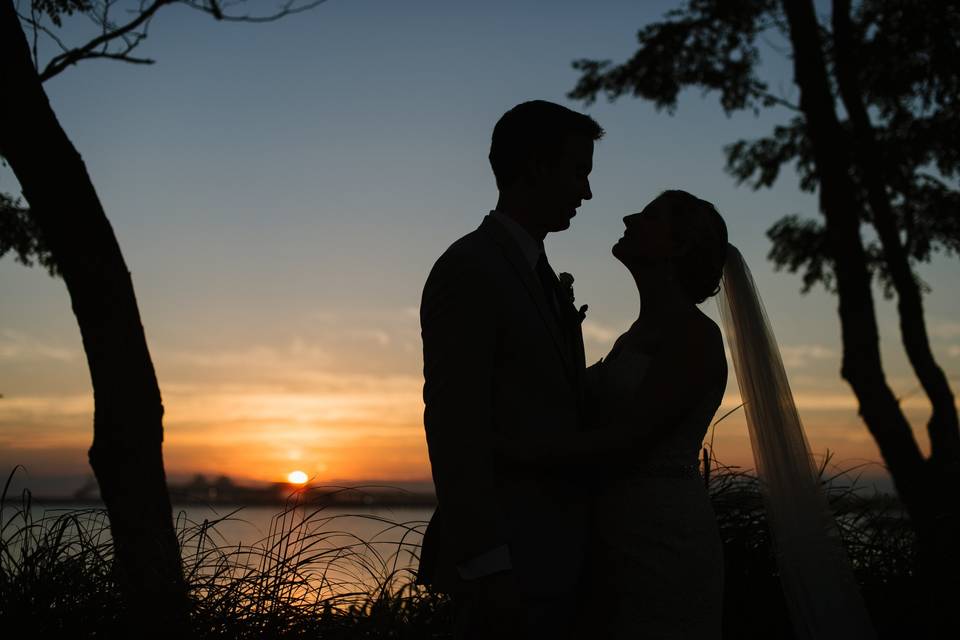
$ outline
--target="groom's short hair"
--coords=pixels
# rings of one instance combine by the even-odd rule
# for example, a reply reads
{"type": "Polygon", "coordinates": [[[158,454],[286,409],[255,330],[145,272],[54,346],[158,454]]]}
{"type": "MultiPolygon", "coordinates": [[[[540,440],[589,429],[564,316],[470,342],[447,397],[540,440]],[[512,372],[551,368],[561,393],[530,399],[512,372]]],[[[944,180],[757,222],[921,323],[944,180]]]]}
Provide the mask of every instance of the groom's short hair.
{"type": "Polygon", "coordinates": [[[509,110],[499,120],[493,130],[489,158],[498,189],[502,191],[520,178],[531,160],[548,162],[560,154],[565,139],[571,136],[583,136],[595,141],[603,137],[604,131],[592,117],[548,101],[536,100],[522,103],[509,110]]]}

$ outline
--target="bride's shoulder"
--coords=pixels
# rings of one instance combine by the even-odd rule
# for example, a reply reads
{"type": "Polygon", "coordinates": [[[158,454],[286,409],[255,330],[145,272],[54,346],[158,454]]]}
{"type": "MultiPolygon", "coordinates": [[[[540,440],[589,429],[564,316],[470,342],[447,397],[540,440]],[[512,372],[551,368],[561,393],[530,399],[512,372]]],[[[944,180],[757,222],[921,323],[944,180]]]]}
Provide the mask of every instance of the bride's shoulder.
{"type": "Polygon", "coordinates": [[[723,338],[721,330],[715,321],[697,308],[696,317],[696,330],[705,342],[713,343],[722,347],[723,342],[723,338]]]}
{"type": "Polygon", "coordinates": [[[715,322],[697,307],[680,314],[675,315],[669,325],[668,333],[671,339],[675,341],[702,343],[709,342],[723,338],[719,328],[715,322]]]}
{"type": "Polygon", "coordinates": [[[707,315],[698,310],[699,318],[696,324],[695,337],[692,342],[695,352],[690,354],[698,361],[700,366],[711,372],[711,375],[722,376],[725,381],[727,365],[723,335],[717,323],[707,315]]]}
{"type": "Polygon", "coordinates": [[[702,367],[706,355],[710,361],[719,359],[725,362],[722,333],[716,323],[708,316],[698,309],[688,317],[686,322],[676,323],[674,340],[680,351],[686,355],[687,360],[695,361],[698,367],[702,367]]]}

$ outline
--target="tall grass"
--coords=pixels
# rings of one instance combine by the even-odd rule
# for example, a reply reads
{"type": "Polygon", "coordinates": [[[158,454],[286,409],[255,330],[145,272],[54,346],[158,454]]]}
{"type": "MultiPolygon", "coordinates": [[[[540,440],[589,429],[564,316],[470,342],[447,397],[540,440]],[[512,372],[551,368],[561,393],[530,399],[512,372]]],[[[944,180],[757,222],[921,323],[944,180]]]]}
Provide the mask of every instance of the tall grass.
{"type": "MultiPolygon", "coordinates": [[[[847,556],[852,565],[875,627],[881,638],[916,637],[918,618],[916,567],[916,537],[903,509],[894,497],[876,493],[861,486],[857,468],[829,473],[830,459],[829,453],[820,467],[820,480],[826,494],[847,556]]],[[[723,541],[725,571],[724,638],[793,638],[781,587],[758,478],[751,472],[713,461],[708,486],[723,541]]]]}
{"type": "MultiPolygon", "coordinates": [[[[192,521],[182,512],[177,518],[176,527],[182,551],[184,573],[193,604],[193,619],[200,638],[429,638],[450,628],[447,601],[414,585],[412,572],[425,522],[395,522],[377,516],[328,514],[324,508],[310,506],[308,493],[296,493],[272,520],[264,537],[250,544],[229,544],[218,532],[218,526],[241,517],[242,509],[212,520],[192,521]],[[383,526],[371,540],[362,540],[341,526],[345,519],[365,518],[383,526]]],[[[48,510],[35,517],[29,491],[10,501],[5,490],[0,499],[0,629],[27,631],[32,637],[71,638],[121,637],[123,604],[117,587],[112,544],[106,512],[101,509],[48,510]]]]}
{"type": "MultiPolygon", "coordinates": [[[[242,509],[214,520],[191,521],[181,514],[176,523],[183,554],[184,570],[194,605],[193,615],[200,638],[448,638],[452,619],[448,600],[414,585],[412,571],[424,522],[395,522],[375,516],[363,516],[383,526],[372,540],[359,539],[344,528],[344,517],[310,505],[308,495],[298,494],[274,517],[266,534],[253,544],[228,544],[218,532],[218,526],[242,517],[242,509]]],[[[115,580],[113,552],[106,513],[99,509],[49,511],[34,517],[28,491],[10,500],[5,489],[0,500],[0,631],[22,630],[35,637],[96,638],[119,636],[123,606],[115,580]]],[[[791,638],[756,476],[712,461],[708,485],[724,541],[726,572],[725,638],[791,638]]],[[[899,637],[912,623],[911,597],[915,562],[912,533],[896,501],[857,490],[856,478],[849,473],[824,479],[845,546],[882,637],[899,637]]],[[[604,613],[585,611],[587,619],[604,613]]]]}

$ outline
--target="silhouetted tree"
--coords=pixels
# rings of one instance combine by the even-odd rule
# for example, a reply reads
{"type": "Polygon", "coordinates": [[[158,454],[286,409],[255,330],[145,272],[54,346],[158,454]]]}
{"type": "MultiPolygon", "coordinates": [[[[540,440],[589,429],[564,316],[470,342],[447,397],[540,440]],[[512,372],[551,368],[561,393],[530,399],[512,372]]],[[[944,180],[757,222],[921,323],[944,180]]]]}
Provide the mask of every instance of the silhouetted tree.
{"type": "Polygon", "coordinates": [[[955,187],[960,171],[960,7],[950,3],[931,5],[910,0],[834,0],[828,22],[819,23],[811,0],[691,0],[638,32],[639,48],[627,62],[613,66],[610,61],[578,60],[573,66],[583,73],[570,97],[591,102],[602,92],[612,101],[627,93],[653,102],[658,109],[674,110],[680,90],[691,87],[718,92],[724,112],[775,108],[792,112],[792,118],[763,139],[738,141],[726,147],[727,170],[739,181],[756,189],[773,186],[785,164],[795,163],[803,191],[818,191],[821,220],[788,215],[767,231],[773,243],[769,256],[778,268],[803,272],[803,292],[819,282],[838,295],[843,347],[842,373],[858,399],[860,414],[874,438],[924,544],[930,569],[944,579],[957,568],[956,538],[960,500],[960,431],[953,392],[931,349],[923,312],[923,284],[912,270],[915,263],[929,261],[935,252],[960,252],[960,194],[955,187]],[[925,459],[882,368],[871,278],[878,276],[887,296],[896,295],[902,345],[932,408],[928,426],[932,454],[925,459]],[[759,40],[783,42],[793,61],[799,103],[772,92],[760,76],[761,54],[759,40]],[[876,237],[864,242],[861,232],[866,223],[876,237]]]}
{"type": "Polygon", "coordinates": [[[115,236],[82,159],[59,124],[41,84],[82,60],[103,58],[135,63],[152,63],[147,59],[134,57],[133,52],[146,36],[151,17],[164,5],[183,4],[207,13],[219,20],[268,21],[311,8],[322,2],[285,2],[272,14],[261,17],[225,15],[216,0],[161,0],[134,2],[123,8],[113,1],[69,0],[0,1],[0,85],[5,93],[0,102],[0,152],[19,181],[28,208],[9,195],[0,196],[0,255],[12,250],[26,265],[35,260],[64,279],[79,326],[95,396],[94,435],[89,457],[109,514],[120,579],[131,617],[145,636],[187,637],[189,607],[162,460],[162,402],[140,318],[132,282],[115,236]],[[81,46],[66,46],[57,33],[64,17],[78,13],[100,25],[100,34],[81,46]],[[60,52],[41,65],[39,42],[52,43],[60,52]],[[128,9],[121,23],[113,21],[111,10],[128,9]]]}
{"type": "Polygon", "coordinates": [[[59,275],[48,247],[42,238],[41,232],[29,209],[23,206],[21,201],[5,193],[0,193],[0,258],[9,252],[14,254],[17,261],[27,266],[32,266],[35,262],[46,268],[52,276],[59,275]]]}

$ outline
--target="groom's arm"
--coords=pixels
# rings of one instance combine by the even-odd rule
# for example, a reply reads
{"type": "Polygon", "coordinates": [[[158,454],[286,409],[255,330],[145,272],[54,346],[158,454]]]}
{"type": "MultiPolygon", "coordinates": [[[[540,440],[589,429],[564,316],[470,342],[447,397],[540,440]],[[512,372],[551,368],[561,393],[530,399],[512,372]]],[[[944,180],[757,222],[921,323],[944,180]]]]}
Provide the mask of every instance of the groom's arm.
{"type": "Polygon", "coordinates": [[[421,324],[424,354],[424,420],[429,454],[440,507],[445,513],[458,547],[458,568],[462,578],[470,580],[511,567],[497,496],[492,446],[493,421],[492,406],[497,312],[492,280],[472,256],[447,253],[439,259],[425,285],[421,307],[421,324]]]}

